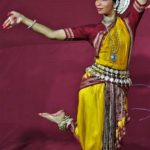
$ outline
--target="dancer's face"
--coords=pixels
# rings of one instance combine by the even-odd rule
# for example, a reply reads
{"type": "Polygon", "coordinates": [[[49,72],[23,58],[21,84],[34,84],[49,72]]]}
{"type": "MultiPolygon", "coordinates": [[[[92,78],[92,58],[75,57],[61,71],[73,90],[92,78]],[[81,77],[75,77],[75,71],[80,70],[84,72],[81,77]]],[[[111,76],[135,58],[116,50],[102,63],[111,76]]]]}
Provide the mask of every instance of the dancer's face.
{"type": "Polygon", "coordinates": [[[111,15],[114,9],[113,8],[114,3],[113,0],[96,0],[95,3],[96,8],[98,12],[98,14],[105,15],[111,15]]]}

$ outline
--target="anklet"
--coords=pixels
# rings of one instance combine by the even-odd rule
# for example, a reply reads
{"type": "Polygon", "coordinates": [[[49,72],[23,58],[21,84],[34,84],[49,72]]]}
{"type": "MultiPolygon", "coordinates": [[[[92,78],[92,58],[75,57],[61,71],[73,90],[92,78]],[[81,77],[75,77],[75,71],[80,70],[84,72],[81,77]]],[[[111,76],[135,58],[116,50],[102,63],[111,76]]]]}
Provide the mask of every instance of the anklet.
{"type": "Polygon", "coordinates": [[[65,117],[58,125],[59,129],[63,131],[66,131],[64,130],[68,129],[69,125],[72,123],[73,119],[71,118],[69,117],[71,116],[65,116],[65,117]]]}

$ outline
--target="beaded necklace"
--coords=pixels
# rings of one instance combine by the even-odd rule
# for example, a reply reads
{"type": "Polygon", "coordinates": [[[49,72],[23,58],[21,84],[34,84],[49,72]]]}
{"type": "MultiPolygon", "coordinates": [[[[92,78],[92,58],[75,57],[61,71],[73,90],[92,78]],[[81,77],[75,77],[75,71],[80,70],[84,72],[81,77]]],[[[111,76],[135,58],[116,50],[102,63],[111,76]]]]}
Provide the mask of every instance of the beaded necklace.
{"type": "Polygon", "coordinates": [[[116,21],[116,18],[112,18],[114,19],[106,20],[102,20],[102,23],[105,25],[107,33],[108,33],[109,41],[109,46],[111,50],[110,59],[110,61],[115,62],[116,62],[118,58],[117,54],[120,47],[120,44],[118,32],[116,29],[115,33],[113,38],[112,35],[110,33],[109,29],[108,29],[110,25],[116,21]]]}
{"type": "Polygon", "coordinates": [[[109,41],[109,45],[111,49],[110,58],[110,59],[112,62],[116,62],[118,58],[118,51],[120,47],[120,43],[119,38],[118,31],[116,30],[113,37],[112,36],[110,33],[110,32],[106,26],[107,34],[108,32],[109,41]]]}

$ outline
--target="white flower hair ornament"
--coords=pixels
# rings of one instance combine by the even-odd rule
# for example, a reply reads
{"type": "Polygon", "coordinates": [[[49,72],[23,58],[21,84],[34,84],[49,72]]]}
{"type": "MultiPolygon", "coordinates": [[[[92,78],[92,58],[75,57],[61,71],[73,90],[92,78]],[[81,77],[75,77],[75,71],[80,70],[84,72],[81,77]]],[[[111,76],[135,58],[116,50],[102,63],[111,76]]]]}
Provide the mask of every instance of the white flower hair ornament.
{"type": "Polygon", "coordinates": [[[114,7],[116,10],[118,14],[123,14],[126,10],[128,7],[130,3],[130,0],[116,0],[115,6],[114,7]]]}

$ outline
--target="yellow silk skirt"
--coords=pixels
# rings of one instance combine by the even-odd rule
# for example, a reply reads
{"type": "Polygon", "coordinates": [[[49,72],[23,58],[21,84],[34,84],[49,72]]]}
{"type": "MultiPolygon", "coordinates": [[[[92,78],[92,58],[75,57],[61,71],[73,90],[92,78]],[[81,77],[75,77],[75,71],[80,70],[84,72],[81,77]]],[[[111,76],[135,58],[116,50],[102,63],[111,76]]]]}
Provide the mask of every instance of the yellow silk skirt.
{"type": "MultiPolygon", "coordinates": [[[[75,130],[75,135],[79,141],[83,150],[102,150],[103,146],[104,125],[104,109],[105,89],[105,83],[98,83],[100,84],[95,84],[84,88],[79,91],[78,114],[77,112],[77,122],[75,130]]],[[[127,117],[123,115],[117,122],[116,133],[116,141],[120,136],[121,138],[125,135],[124,131],[126,123],[126,119],[127,117]]],[[[124,100],[123,106],[127,113],[127,98],[126,96],[123,98],[124,100]]]]}
{"type": "Polygon", "coordinates": [[[101,150],[103,141],[102,142],[103,136],[103,131],[104,113],[104,87],[105,87],[104,83],[99,83],[101,84],[97,84],[81,89],[79,93],[78,113],[77,116],[77,126],[75,129],[75,134],[78,138],[82,147],[83,150],[101,150]]]}

